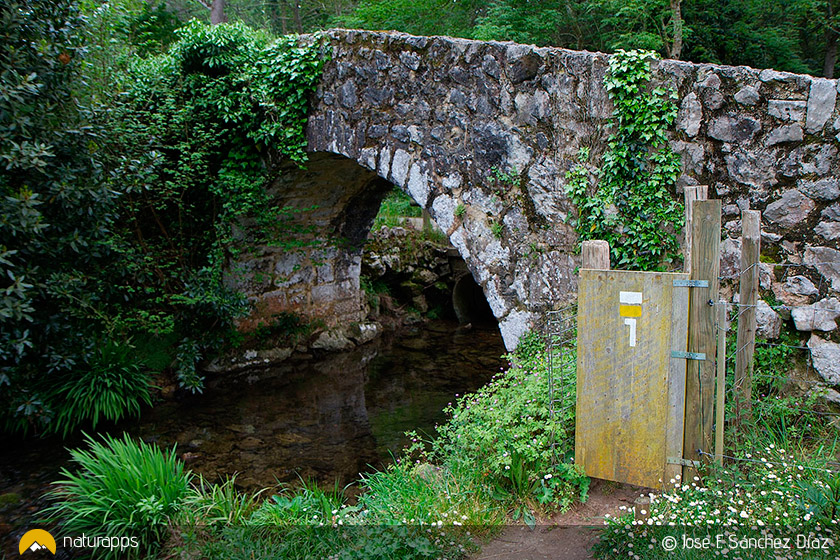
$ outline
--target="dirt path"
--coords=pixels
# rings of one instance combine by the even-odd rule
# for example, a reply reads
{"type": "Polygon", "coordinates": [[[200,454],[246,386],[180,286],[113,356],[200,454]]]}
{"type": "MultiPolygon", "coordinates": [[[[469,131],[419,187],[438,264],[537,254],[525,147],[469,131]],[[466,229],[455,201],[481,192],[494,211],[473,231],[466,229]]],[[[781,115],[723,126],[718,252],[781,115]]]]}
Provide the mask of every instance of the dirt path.
{"type": "Polygon", "coordinates": [[[532,530],[525,526],[509,526],[496,538],[488,543],[472,560],[587,560],[592,558],[591,548],[597,541],[598,535],[606,514],[619,515],[621,506],[632,507],[637,497],[648,492],[648,490],[634,486],[593,479],[588,501],[584,504],[578,504],[567,512],[554,517],[532,530]]]}

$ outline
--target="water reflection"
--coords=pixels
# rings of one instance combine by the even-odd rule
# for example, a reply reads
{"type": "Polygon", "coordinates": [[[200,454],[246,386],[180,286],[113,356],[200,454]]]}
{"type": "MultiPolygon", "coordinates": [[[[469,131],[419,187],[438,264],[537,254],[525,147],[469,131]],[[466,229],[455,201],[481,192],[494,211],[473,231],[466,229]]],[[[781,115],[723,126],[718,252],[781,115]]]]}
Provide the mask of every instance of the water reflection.
{"type": "MultiPolygon", "coordinates": [[[[213,481],[238,472],[238,484],[248,490],[302,479],[328,484],[338,481],[342,485],[355,481],[359,473],[382,467],[406,442],[403,432],[413,430],[429,433],[445,418],[442,410],[457,394],[477,389],[499,370],[504,346],[496,327],[459,328],[455,322],[435,321],[403,329],[349,352],[314,358],[297,358],[274,367],[212,378],[203,394],[165,403],[145,412],[141,420],[115,428],[167,447],[174,443],[190,469],[213,481]]],[[[40,496],[70,457],[64,448],[82,445],[79,438],[71,441],[10,439],[0,443],[0,494],[18,493],[20,501],[4,508],[0,503],[0,534],[19,526],[45,505],[40,496]]]]}
{"type": "Polygon", "coordinates": [[[213,480],[239,471],[238,483],[248,489],[301,479],[327,483],[337,481],[343,485],[358,479],[358,473],[380,467],[405,444],[405,430],[433,431],[435,424],[445,419],[442,410],[456,393],[473,390],[484,384],[501,364],[499,356],[504,350],[496,330],[488,329],[459,330],[452,322],[433,322],[408,329],[349,352],[314,360],[298,359],[263,370],[222,378],[210,383],[204,395],[160,406],[129,432],[166,446],[176,443],[192,469],[213,480]]]}

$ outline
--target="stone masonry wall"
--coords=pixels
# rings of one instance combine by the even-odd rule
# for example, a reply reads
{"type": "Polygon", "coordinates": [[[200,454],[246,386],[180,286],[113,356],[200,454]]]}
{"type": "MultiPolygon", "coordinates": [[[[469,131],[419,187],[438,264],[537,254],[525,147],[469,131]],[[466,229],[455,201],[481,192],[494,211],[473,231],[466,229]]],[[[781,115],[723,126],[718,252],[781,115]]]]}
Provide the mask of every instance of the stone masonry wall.
{"type": "MultiPolygon", "coordinates": [[[[608,64],[608,55],[506,43],[335,29],[326,34],[332,53],[314,99],[307,131],[310,151],[339,154],[357,163],[359,167],[405,189],[448,234],[488,299],[508,348],[549,309],[558,307],[575,296],[575,233],[565,220],[574,210],[564,192],[565,173],[574,163],[579,147],[588,146],[596,158],[603,152],[611,106],[602,83],[608,64]],[[493,169],[514,174],[514,179],[494,180],[493,169]]],[[[686,185],[709,184],[711,197],[723,199],[727,251],[731,260],[738,247],[741,208],[762,209],[764,253],[783,263],[831,262],[794,273],[823,289],[809,301],[840,292],[840,192],[838,154],[840,143],[840,111],[837,81],[773,71],[666,60],[655,63],[653,80],[678,92],[680,110],[671,146],[683,157],[683,170],[676,197],[686,185]]],[[[768,268],[764,272],[766,288],[785,296],[778,286],[799,297],[796,286],[807,285],[768,268]]]]}

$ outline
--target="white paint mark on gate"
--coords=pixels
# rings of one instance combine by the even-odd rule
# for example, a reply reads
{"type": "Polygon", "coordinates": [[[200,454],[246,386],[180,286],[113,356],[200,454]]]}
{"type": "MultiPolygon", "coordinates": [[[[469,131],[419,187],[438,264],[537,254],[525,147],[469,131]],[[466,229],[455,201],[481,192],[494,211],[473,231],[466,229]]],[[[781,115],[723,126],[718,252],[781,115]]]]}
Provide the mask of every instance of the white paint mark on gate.
{"type": "Polygon", "coordinates": [[[624,318],[624,324],[630,326],[629,341],[629,347],[636,347],[636,328],[637,322],[635,318],[624,318]]]}
{"type": "Polygon", "coordinates": [[[620,303],[630,305],[642,305],[642,292],[630,292],[620,291],[620,303]]]}

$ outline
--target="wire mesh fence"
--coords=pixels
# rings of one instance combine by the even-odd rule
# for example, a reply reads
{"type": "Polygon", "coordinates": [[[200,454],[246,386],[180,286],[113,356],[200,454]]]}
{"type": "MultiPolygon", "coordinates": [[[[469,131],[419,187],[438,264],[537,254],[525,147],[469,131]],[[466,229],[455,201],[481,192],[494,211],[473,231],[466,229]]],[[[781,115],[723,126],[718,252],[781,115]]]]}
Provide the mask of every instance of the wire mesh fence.
{"type": "Polygon", "coordinates": [[[557,452],[558,443],[556,429],[559,415],[574,408],[576,396],[574,391],[568,391],[576,371],[577,305],[573,304],[554,311],[549,312],[546,317],[545,336],[548,382],[548,406],[551,429],[550,440],[552,456],[555,463],[561,462],[557,452]]]}
{"type": "MultiPolygon", "coordinates": [[[[733,301],[716,301],[714,305],[725,309],[723,325],[718,321],[715,327],[725,341],[726,407],[729,412],[742,389],[735,379],[736,362],[740,354],[753,344],[751,375],[752,395],[749,411],[753,425],[799,446],[817,445],[815,439],[820,435],[836,433],[840,430],[840,414],[832,408],[832,399],[836,405],[836,387],[840,382],[832,374],[840,360],[840,346],[823,346],[836,328],[836,319],[840,317],[840,303],[837,299],[824,297],[826,285],[825,274],[826,268],[840,272],[840,262],[808,262],[799,263],[769,264],[781,270],[774,271],[776,283],[783,286],[783,282],[799,288],[796,293],[780,294],[789,301],[780,301],[775,291],[766,292],[771,286],[764,286],[769,302],[760,300],[753,304],[741,304],[736,293],[733,301]],[[761,307],[765,313],[758,326],[759,338],[738,342],[736,338],[737,324],[749,310],[757,312],[761,307]],[[813,335],[827,339],[814,345],[813,335]],[[765,312],[769,309],[780,316],[774,317],[765,312]],[[811,282],[807,275],[813,276],[817,282],[811,282]],[[796,281],[786,282],[793,277],[796,281]]],[[[727,413],[726,430],[729,450],[737,446],[739,435],[732,415],[727,413]]],[[[835,472],[840,469],[835,449],[828,447],[821,459],[829,471],[835,472]]],[[[758,267],[766,263],[757,263],[733,275],[720,277],[720,281],[736,283],[753,267],[758,267]]],[[[752,461],[748,458],[723,453],[722,458],[727,461],[752,461]]],[[[700,454],[710,460],[714,459],[711,443],[708,448],[700,450],[700,454]]]]}

